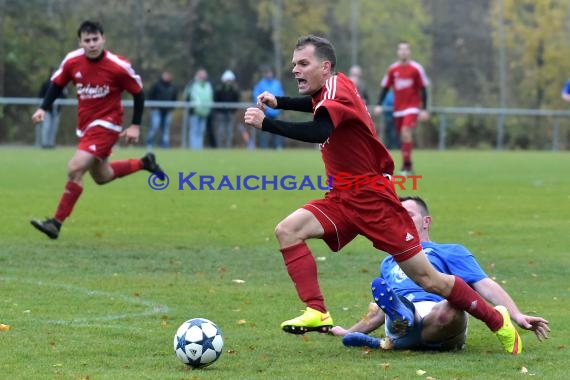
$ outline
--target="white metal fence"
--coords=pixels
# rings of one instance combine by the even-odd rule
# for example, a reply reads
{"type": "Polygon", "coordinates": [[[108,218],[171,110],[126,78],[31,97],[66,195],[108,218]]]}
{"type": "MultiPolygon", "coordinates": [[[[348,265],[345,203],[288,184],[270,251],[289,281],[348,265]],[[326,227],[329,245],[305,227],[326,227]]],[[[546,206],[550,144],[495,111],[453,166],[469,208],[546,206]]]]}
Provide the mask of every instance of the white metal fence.
{"type": "MultiPolygon", "coordinates": [[[[516,109],[487,108],[475,107],[471,108],[463,107],[432,107],[430,111],[432,119],[437,122],[437,148],[444,151],[447,147],[448,132],[450,128],[450,122],[454,117],[472,115],[479,117],[495,118],[495,139],[494,148],[500,150],[505,149],[505,135],[508,129],[507,122],[508,118],[517,117],[533,117],[541,120],[538,127],[549,131],[550,137],[550,148],[554,150],[567,149],[568,147],[561,145],[561,122],[570,122],[570,111],[558,110],[516,109]]],[[[195,104],[191,102],[179,101],[170,102],[158,101],[145,101],[145,108],[172,108],[182,110],[181,146],[186,147],[187,138],[188,112],[195,104]]],[[[41,103],[41,99],[33,98],[0,97],[0,106],[37,106],[41,103]]],[[[217,102],[211,104],[212,109],[244,109],[253,105],[251,103],[225,103],[217,102]]],[[[77,107],[77,99],[58,99],[55,103],[64,106],[77,107]]],[[[132,107],[133,102],[126,99],[123,103],[124,107],[132,107]]]]}

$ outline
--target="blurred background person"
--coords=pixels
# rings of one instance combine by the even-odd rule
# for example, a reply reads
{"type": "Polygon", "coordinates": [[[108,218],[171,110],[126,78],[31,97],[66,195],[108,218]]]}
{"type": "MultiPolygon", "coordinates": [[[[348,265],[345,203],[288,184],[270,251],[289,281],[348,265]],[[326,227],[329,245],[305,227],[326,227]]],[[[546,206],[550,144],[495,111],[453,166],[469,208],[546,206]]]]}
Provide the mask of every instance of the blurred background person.
{"type": "MultiPolygon", "coordinates": [[[[217,142],[219,147],[224,148],[231,148],[233,144],[235,124],[235,117],[236,109],[232,108],[221,108],[216,111],[217,142]]],[[[215,102],[234,103],[239,102],[240,95],[238,86],[237,86],[235,74],[230,70],[226,70],[221,77],[221,83],[216,89],[214,96],[215,102]]]]}
{"type": "MultiPolygon", "coordinates": [[[[261,69],[262,78],[256,83],[253,89],[253,100],[255,104],[259,95],[265,91],[267,91],[276,96],[284,96],[284,91],[281,83],[278,79],[274,77],[274,70],[269,66],[263,66],[261,69]]],[[[255,141],[255,135],[259,133],[259,147],[262,149],[266,149],[270,147],[271,140],[273,140],[273,148],[278,149],[282,149],[284,145],[284,137],[277,135],[273,135],[270,133],[259,130],[249,129],[252,141],[255,141]]],[[[271,119],[277,119],[282,111],[268,107],[266,107],[265,116],[271,119]]]]}
{"type": "MultiPolygon", "coordinates": [[[[155,141],[155,136],[160,129],[160,148],[168,148],[170,145],[170,128],[172,117],[173,108],[155,107],[151,110],[150,117],[151,124],[146,141],[147,149],[151,151],[155,141]]],[[[176,101],[177,97],[177,90],[172,81],[172,74],[168,71],[164,71],[161,76],[152,86],[149,92],[148,99],[152,101],[176,101]]]]}
{"type": "Polygon", "coordinates": [[[353,82],[356,86],[358,90],[360,96],[366,105],[370,104],[369,103],[369,97],[367,89],[362,78],[362,68],[358,65],[353,65],[349,71],[349,77],[353,82]]]}
{"type": "Polygon", "coordinates": [[[383,136],[384,142],[388,149],[392,150],[400,148],[400,143],[399,138],[397,132],[396,125],[393,113],[394,101],[394,94],[392,90],[389,90],[382,104],[382,113],[383,133],[380,135],[383,136]]]}
{"type": "Polygon", "coordinates": [[[570,79],[568,79],[562,91],[561,95],[563,100],[570,102],[570,79]]]}
{"type": "Polygon", "coordinates": [[[193,80],[186,86],[184,93],[184,99],[195,104],[190,109],[188,141],[188,147],[194,150],[199,150],[204,148],[204,139],[208,118],[210,114],[213,101],[213,89],[208,79],[208,75],[206,69],[199,68],[196,73],[193,80]]]}

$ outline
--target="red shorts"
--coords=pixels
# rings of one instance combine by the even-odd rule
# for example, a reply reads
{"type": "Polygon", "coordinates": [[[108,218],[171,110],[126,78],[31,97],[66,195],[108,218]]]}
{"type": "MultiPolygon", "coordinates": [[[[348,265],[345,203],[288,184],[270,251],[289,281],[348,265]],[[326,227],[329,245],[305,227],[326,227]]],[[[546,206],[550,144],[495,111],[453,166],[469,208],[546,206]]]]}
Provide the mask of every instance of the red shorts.
{"type": "Polygon", "coordinates": [[[111,155],[113,146],[115,145],[119,138],[119,133],[103,127],[95,126],[87,129],[84,135],[80,138],[77,149],[87,152],[95,156],[101,160],[105,159],[111,155]]]}
{"type": "Polygon", "coordinates": [[[302,207],[313,214],[321,224],[324,230],[323,239],[333,252],[337,252],[358,235],[364,236],[372,242],[374,247],[391,255],[399,262],[404,261],[422,251],[418,234],[412,220],[402,205],[392,188],[388,187],[380,191],[369,188],[354,190],[332,190],[326,194],[324,199],[310,201],[302,207]]]}
{"type": "Polygon", "coordinates": [[[402,128],[415,128],[417,124],[418,114],[414,113],[410,114],[409,114],[399,117],[394,117],[397,131],[397,133],[400,133],[402,128]]]}

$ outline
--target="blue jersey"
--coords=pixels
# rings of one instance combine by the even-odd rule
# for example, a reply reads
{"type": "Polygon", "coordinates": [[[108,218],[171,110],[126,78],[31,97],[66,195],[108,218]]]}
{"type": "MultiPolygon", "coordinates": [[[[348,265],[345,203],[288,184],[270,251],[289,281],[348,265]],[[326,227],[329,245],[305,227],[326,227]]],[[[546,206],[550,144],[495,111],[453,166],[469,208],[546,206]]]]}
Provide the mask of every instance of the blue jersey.
{"type": "Polygon", "coordinates": [[[562,91],[562,94],[565,95],[570,95],[570,78],[566,83],[562,91]]]}
{"type": "MultiPolygon", "coordinates": [[[[429,260],[436,269],[441,272],[447,274],[455,275],[461,278],[470,285],[488,277],[474,257],[464,246],[456,244],[439,244],[432,242],[422,242],[421,244],[429,260]]],[[[413,302],[428,301],[438,302],[444,299],[438,295],[427,292],[406,276],[392,256],[387,256],[382,262],[380,268],[380,274],[388,283],[397,294],[406,298],[413,302]]]]}

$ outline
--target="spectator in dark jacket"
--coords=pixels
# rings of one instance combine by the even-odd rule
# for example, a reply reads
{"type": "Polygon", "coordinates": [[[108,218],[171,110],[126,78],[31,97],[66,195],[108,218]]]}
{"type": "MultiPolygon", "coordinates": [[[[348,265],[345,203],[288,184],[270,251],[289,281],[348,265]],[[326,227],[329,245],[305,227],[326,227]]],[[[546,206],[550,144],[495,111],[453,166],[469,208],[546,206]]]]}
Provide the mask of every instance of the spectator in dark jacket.
{"type": "MultiPolygon", "coordinates": [[[[217,119],[217,140],[219,148],[231,148],[233,144],[236,108],[219,108],[216,113],[217,119]]],[[[216,90],[214,94],[214,98],[215,102],[234,103],[239,101],[239,91],[234,73],[230,70],[226,70],[221,77],[221,83],[216,90]]]]}
{"type": "MultiPolygon", "coordinates": [[[[168,148],[170,144],[170,127],[172,119],[172,114],[173,108],[169,107],[156,107],[152,109],[150,114],[151,122],[146,141],[147,149],[151,150],[154,143],[156,134],[160,129],[160,148],[168,148]]],[[[172,76],[170,72],[164,71],[162,74],[160,79],[153,84],[148,95],[148,99],[152,101],[176,101],[177,97],[177,89],[172,83],[172,76]]]]}

